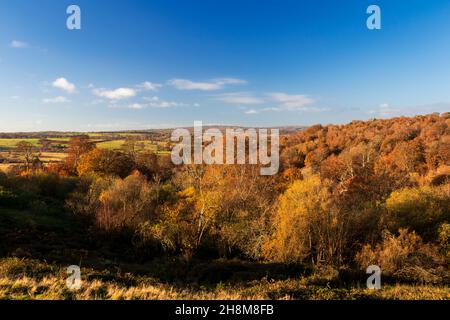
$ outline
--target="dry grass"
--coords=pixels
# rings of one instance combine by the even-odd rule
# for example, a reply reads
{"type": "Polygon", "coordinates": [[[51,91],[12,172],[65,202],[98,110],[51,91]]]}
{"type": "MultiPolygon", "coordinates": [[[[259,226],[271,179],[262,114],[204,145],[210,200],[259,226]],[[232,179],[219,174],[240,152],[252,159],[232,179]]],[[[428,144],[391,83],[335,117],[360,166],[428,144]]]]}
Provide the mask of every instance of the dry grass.
{"type": "Polygon", "coordinates": [[[242,295],[219,290],[215,291],[194,291],[187,289],[177,289],[168,285],[158,284],[143,284],[136,286],[128,287],[111,282],[105,282],[98,280],[94,280],[87,283],[83,282],[82,289],[78,291],[70,291],[66,286],[65,282],[59,278],[46,278],[39,280],[25,277],[18,279],[12,279],[4,278],[0,279],[0,299],[45,299],[56,300],[65,299],[88,300],[161,300],[194,299],[243,299],[242,295]]]}
{"type": "Polygon", "coordinates": [[[0,279],[0,299],[26,300],[30,299],[59,300],[69,299],[82,300],[204,300],[270,300],[274,299],[285,300],[299,299],[314,300],[346,300],[365,299],[418,300],[450,300],[450,289],[446,287],[418,286],[404,285],[387,286],[378,291],[354,288],[348,289],[335,289],[324,287],[303,285],[300,280],[294,280],[278,281],[271,283],[265,281],[252,283],[245,286],[231,287],[221,285],[213,289],[199,288],[182,288],[160,283],[144,283],[134,286],[127,286],[112,282],[105,282],[100,280],[84,281],[79,291],[70,291],[62,278],[48,277],[38,280],[33,278],[23,277],[18,279],[4,277],[0,279]]]}

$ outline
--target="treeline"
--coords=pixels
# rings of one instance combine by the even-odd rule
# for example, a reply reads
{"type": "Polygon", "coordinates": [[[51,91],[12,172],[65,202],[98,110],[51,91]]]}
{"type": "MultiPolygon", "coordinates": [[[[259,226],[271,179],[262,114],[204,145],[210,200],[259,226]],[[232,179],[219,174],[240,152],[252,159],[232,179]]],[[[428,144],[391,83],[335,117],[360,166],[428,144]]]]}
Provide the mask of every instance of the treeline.
{"type": "Polygon", "coordinates": [[[97,150],[86,135],[74,138],[69,143],[68,156],[63,163],[51,165],[42,172],[23,172],[20,178],[11,176],[2,178],[3,193],[10,196],[30,179],[52,179],[53,188],[62,191],[66,209],[89,222],[91,232],[122,236],[142,259],[165,255],[210,258],[238,258],[256,261],[270,261],[365,270],[371,264],[379,265],[384,273],[403,280],[434,282],[449,281],[450,236],[450,113],[387,120],[355,121],[347,125],[314,126],[298,133],[284,136],[281,142],[281,173],[274,177],[260,176],[257,166],[243,165],[207,166],[203,165],[173,166],[169,157],[139,150],[131,139],[121,151],[97,150]]]}

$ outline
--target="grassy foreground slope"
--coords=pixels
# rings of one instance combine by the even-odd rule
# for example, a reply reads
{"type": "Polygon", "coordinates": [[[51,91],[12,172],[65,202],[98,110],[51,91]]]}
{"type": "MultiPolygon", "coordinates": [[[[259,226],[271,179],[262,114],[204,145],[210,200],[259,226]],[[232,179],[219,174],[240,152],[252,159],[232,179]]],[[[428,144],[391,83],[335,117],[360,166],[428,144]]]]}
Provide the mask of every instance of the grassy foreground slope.
{"type": "MultiPolygon", "coordinates": [[[[17,277],[3,275],[0,279],[0,299],[43,299],[48,300],[59,299],[95,300],[99,299],[118,300],[152,299],[165,300],[170,299],[228,300],[255,299],[259,300],[274,299],[290,300],[295,299],[321,300],[325,299],[342,300],[368,299],[437,300],[450,299],[450,291],[448,287],[401,285],[388,285],[379,290],[372,290],[354,287],[350,288],[335,288],[324,285],[310,284],[310,278],[269,281],[265,279],[258,281],[253,281],[236,285],[219,284],[215,287],[178,287],[171,284],[163,283],[149,277],[131,277],[122,281],[95,279],[83,281],[81,291],[70,291],[66,286],[63,271],[60,276],[45,276],[41,279],[25,276],[17,277]]],[[[12,263],[9,261],[1,261],[2,265],[12,263]]]]}
{"type": "Polygon", "coordinates": [[[22,210],[0,209],[0,256],[0,299],[58,299],[203,299],[365,299],[450,299],[450,287],[441,286],[383,283],[382,289],[377,291],[365,289],[366,275],[346,275],[345,270],[338,271],[330,269],[310,270],[300,265],[287,266],[268,263],[254,263],[237,260],[192,261],[188,262],[176,258],[159,259],[141,264],[116,258],[123,248],[111,248],[87,237],[82,223],[55,207],[45,210],[22,210]],[[65,269],[71,264],[82,264],[82,288],[78,291],[70,291],[66,285],[67,274],[65,269]]]}

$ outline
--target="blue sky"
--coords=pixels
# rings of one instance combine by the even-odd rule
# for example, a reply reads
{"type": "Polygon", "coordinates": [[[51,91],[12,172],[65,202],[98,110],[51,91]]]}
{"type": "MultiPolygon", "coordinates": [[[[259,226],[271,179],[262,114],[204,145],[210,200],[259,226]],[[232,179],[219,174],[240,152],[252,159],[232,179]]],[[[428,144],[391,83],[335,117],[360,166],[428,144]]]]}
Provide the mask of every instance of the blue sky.
{"type": "Polygon", "coordinates": [[[271,126],[343,123],[353,120],[450,111],[450,2],[446,0],[345,0],[286,1],[184,0],[114,0],[5,0],[0,2],[0,131],[76,130],[88,131],[137,129],[192,125],[195,119],[208,124],[230,124],[250,126],[271,126]],[[66,28],[66,8],[71,4],[79,5],[82,12],[82,30],[71,31],[66,28]],[[370,31],[366,26],[366,9],[371,4],[380,5],[382,15],[382,29],[370,31]]]}

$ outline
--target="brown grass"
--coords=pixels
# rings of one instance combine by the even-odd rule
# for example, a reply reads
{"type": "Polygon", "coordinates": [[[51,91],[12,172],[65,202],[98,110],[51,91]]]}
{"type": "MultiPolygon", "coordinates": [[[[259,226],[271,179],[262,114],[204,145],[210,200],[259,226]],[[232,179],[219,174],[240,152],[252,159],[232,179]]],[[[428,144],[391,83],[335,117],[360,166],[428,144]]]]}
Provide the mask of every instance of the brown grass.
{"type": "Polygon", "coordinates": [[[302,284],[302,280],[290,280],[271,282],[262,281],[250,283],[245,286],[231,287],[219,285],[212,289],[200,288],[194,289],[177,287],[160,283],[144,283],[134,286],[127,286],[112,282],[105,282],[100,280],[84,281],[79,291],[71,291],[67,288],[63,279],[52,277],[46,277],[39,280],[27,277],[23,277],[18,279],[4,277],[0,279],[0,299],[8,299],[21,300],[25,299],[54,300],[74,299],[79,300],[178,300],[182,299],[193,300],[270,300],[274,299],[283,300],[301,299],[310,300],[338,300],[371,299],[432,300],[450,300],[450,289],[446,287],[400,285],[387,286],[377,291],[366,289],[353,288],[347,289],[336,289],[302,284]]]}

